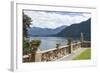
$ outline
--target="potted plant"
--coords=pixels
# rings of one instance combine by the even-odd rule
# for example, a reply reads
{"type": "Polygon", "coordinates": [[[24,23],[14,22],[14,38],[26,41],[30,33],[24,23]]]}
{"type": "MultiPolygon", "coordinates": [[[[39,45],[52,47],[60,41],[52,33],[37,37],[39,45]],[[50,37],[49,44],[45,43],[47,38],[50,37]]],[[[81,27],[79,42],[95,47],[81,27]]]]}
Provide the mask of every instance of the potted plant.
{"type": "Polygon", "coordinates": [[[31,61],[34,62],[35,62],[35,55],[37,51],[39,46],[40,46],[41,42],[40,40],[32,40],[30,43],[32,50],[31,57],[31,61]]]}

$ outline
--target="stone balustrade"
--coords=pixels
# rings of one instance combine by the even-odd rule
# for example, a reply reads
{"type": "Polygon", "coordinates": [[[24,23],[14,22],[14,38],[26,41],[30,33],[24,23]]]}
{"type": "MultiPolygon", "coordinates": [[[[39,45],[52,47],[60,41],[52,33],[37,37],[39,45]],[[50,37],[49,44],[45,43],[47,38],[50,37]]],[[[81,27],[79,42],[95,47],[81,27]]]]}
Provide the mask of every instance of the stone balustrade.
{"type": "MultiPolygon", "coordinates": [[[[88,41],[84,41],[83,43],[79,42],[75,42],[70,44],[71,45],[59,46],[58,48],[54,48],[47,50],[41,51],[37,51],[34,56],[35,56],[35,62],[38,62],[43,61],[41,62],[49,61],[53,61],[63,57],[71,53],[73,51],[79,48],[83,47],[83,48],[92,46],[89,44],[92,44],[88,41]],[[70,50],[71,52],[69,52],[70,50]]],[[[30,60],[29,56],[30,58],[30,55],[25,55],[27,56],[23,56],[23,62],[29,62],[30,60]]]]}
{"type": "MultiPolygon", "coordinates": [[[[65,45],[67,46],[62,46],[58,48],[50,49],[51,50],[42,51],[41,61],[51,61],[56,60],[62,57],[64,57],[64,56],[69,54],[69,45],[65,45]]],[[[71,49],[70,47],[71,51],[72,51],[77,49],[81,47],[81,43],[79,42],[71,44],[71,49]]]]}
{"type": "Polygon", "coordinates": [[[62,57],[66,55],[67,53],[68,55],[68,46],[64,46],[62,47],[51,49],[47,51],[42,51],[41,61],[52,61],[62,57]]]}
{"type": "Polygon", "coordinates": [[[91,42],[89,41],[84,41],[81,45],[81,47],[85,47],[83,48],[87,47],[91,47],[91,42]]]}

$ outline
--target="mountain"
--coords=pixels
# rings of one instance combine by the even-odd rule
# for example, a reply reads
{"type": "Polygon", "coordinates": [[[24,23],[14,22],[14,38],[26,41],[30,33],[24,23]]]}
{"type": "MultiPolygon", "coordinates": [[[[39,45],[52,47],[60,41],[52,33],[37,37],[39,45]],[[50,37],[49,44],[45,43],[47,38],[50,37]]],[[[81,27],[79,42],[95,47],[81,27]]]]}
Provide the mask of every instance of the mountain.
{"type": "Polygon", "coordinates": [[[82,32],[84,36],[84,39],[87,40],[91,40],[91,18],[87,20],[80,23],[73,24],[69,26],[64,26],[66,25],[53,29],[47,28],[33,27],[28,29],[29,36],[45,36],[48,37],[46,36],[60,37],[69,37],[76,38],[80,38],[80,33],[82,32]]]}
{"type": "Polygon", "coordinates": [[[80,33],[82,32],[84,36],[84,39],[87,40],[91,40],[91,18],[86,21],[80,22],[82,23],[72,24],[72,25],[65,28],[55,35],[53,36],[66,37],[70,37],[68,36],[73,37],[75,38],[76,37],[80,37],[80,33]]]}
{"type": "Polygon", "coordinates": [[[49,36],[54,35],[58,33],[63,30],[63,29],[67,27],[68,26],[63,25],[63,26],[58,27],[54,29],[46,28],[34,27],[28,29],[28,32],[29,36],[49,36]]]}

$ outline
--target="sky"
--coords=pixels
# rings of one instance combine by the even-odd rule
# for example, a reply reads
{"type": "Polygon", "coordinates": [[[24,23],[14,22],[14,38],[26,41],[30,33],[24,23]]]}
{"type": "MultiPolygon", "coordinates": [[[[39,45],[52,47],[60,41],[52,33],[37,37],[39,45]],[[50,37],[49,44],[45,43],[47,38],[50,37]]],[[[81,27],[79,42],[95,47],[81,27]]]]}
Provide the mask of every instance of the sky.
{"type": "Polygon", "coordinates": [[[58,11],[60,12],[56,11],[58,12],[50,11],[40,11],[28,10],[24,10],[24,13],[30,17],[32,18],[32,22],[30,23],[32,23],[31,27],[37,27],[46,28],[50,28],[55,29],[56,28],[64,25],[69,26],[76,23],[80,23],[80,22],[88,20],[90,17],[91,19],[91,13],[81,12],[64,12],[58,11]]]}

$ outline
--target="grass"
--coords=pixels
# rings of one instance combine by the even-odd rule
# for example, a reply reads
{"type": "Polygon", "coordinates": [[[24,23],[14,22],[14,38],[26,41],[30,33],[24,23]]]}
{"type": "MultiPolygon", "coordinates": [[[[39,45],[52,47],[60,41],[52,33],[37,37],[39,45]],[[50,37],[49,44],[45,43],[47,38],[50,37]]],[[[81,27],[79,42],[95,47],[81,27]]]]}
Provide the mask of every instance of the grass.
{"type": "Polygon", "coordinates": [[[87,49],[80,54],[76,56],[73,60],[84,60],[91,59],[91,49],[89,48],[87,49]]]}

